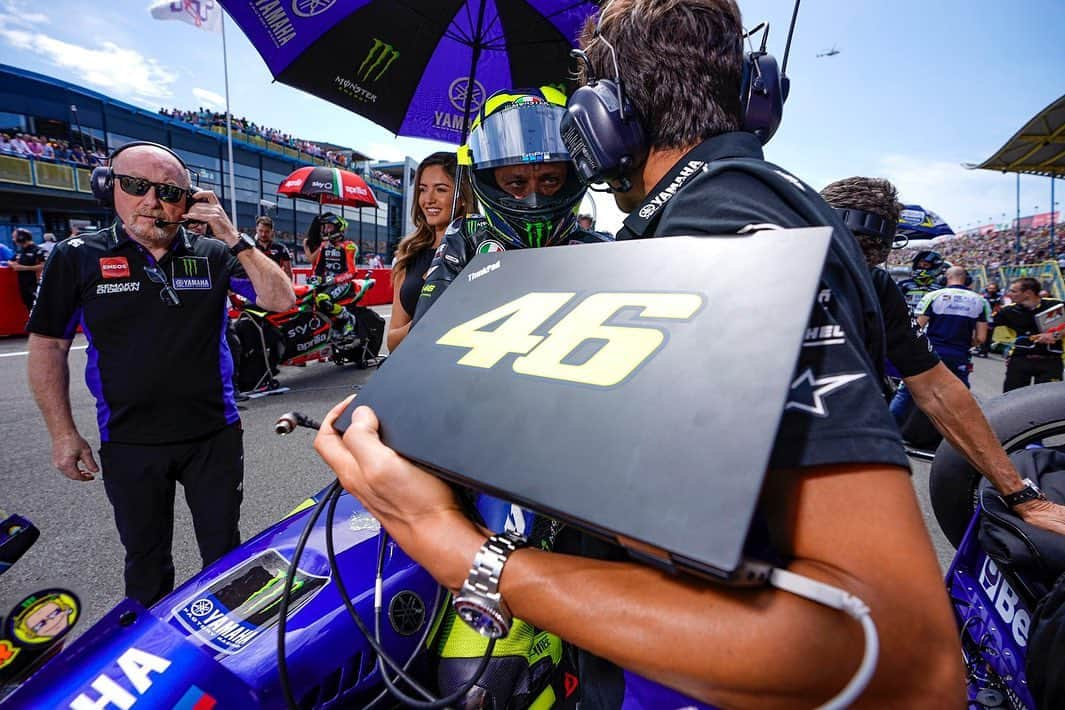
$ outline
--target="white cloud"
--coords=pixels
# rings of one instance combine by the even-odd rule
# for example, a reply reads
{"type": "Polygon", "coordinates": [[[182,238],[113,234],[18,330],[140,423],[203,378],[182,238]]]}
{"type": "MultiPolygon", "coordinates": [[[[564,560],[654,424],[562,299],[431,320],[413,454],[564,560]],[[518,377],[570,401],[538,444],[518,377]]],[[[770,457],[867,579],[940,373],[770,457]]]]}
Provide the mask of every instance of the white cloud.
{"type": "Polygon", "coordinates": [[[150,100],[167,98],[172,95],[170,88],[178,77],[153,59],[147,58],[135,50],[123,48],[110,41],[102,42],[97,49],[73,44],[40,32],[16,28],[20,23],[4,15],[0,20],[0,39],[16,49],[41,55],[55,65],[71,71],[81,80],[119,96],[136,100],[142,104],[150,100]]]}
{"type": "Polygon", "coordinates": [[[226,103],[224,97],[218,94],[202,88],[196,87],[190,91],[196,99],[208,108],[216,108],[224,111],[226,103]]]}
{"type": "Polygon", "coordinates": [[[372,143],[362,148],[358,148],[359,151],[371,157],[375,160],[392,162],[395,161],[402,161],[407,157],[407,153],[402,145],[396,142],[389,143],[372,143]]]}
{"type": "MultiPolygon", "coordinates": [[[[937,213],[956,231],[964,230],[967,225],[997,223],[1014,219],[1016,212],[1016,176],[1012,174],[1005,175],[987,170],[969,170],[956,163],[895,154],[883,156],[878,174],[892,181],[899,191],[901,200],[906,203],[918,204],[937,213]]],[[[1021,215],[1033,214],[1035,204],[1042,205],[1041,211],[1048,211],[1049,200],[1042,187],[1045,179],[1022,176],[1021,215]]]]}
{"type": "Polygon", "coordinates": [[[0,12],[6,21],[18,26],[24,26],[47,23],[49,19],[48,16],[42,13],[31,11],[25,8],[31,4],[27,2],[16,0],[5,0],[0,6],[0,12]]]}

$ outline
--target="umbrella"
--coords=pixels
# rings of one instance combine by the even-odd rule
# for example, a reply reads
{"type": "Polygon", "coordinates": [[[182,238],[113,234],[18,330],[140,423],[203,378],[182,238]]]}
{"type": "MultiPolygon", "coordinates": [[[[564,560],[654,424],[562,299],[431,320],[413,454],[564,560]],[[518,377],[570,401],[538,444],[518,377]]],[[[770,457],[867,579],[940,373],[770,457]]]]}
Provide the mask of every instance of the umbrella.
{"type": "Polygon", "coordinates": [[[953,230],[937,214],[918,205],[904,205],[900,217],[897,233],[910,239],[930,239],[935,237],[954,234],[953,230]]]}
{"type": "Polygon", "coordinates": [[[377,202],[372,191],[360,176],[352,172],[335,168],[308,166],[296,170],[283,180],[278,189],[279,194],[295,199],[306,199],[315,201],[321,204],[331,204],[355,207],[377,207],[377,202]]]}
{"type": "Polygon", "coordinates": [[[569,53],[585,20],[597,10],[597,3],[587,0],[293,0],[284,2],[249,2],[245,0],[221,0],[224,7],[263,57],[275,79],[354,111],[396,134],[454,143],[464,143],[468,124],[487,96],[499,90],[554,85],[564,89],[573,71],[569,53]]]}

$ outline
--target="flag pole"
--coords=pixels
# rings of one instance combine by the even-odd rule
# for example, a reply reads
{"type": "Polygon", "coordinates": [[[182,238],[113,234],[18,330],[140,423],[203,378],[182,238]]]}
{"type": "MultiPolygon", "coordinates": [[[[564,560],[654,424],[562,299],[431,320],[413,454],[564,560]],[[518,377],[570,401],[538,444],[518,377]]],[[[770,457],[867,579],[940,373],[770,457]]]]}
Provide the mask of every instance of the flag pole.
{"type": "Polygon", "coordinates": [[[224,78],[226,106],[226,127],[229,168],[229,185],[231,210],[230,217],[233,224],[237,226],[237,217],[233,153],[229,88],[227,51],[225,29],[225,13],[224,10],[221,14],[221,27],[223,51],[224,78]]]}

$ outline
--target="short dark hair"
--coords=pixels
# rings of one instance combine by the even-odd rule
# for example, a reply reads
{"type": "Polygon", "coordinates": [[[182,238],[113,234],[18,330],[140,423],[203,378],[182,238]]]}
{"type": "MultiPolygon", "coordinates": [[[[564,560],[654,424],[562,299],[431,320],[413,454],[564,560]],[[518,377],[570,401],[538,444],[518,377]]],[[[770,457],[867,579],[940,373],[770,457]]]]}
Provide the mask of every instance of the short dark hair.
{"type": "Polygon", "coordinates": [[[600,19],[590,18],[584,28],[580,41],[598,78],[615,78],[614,59],[604,37],[617,52],[617,63],[627,96],[642,119],[649,146],[658,149],[685,148],[718,134],[739,130],[742,125],[740,94],[743,67],[741,14],[735,0],[613,0],[600,11],[600,19]]]}
{"type": "Polygon", "coordinates": [[[264,215],[260,216],[256,219],[256,226],[262,224],[274,229],[274,223],[271,217],[264,215]]]}
{"type": "MultiPolygon", "coordinates": [[[[897,223],[903,206],[899,203],[897,190],[891,182],[885,179],[855,176],[830,183],[820,193],[823,199],[833,208],[859,210],[877,215],[888,222],[897,223]]],[[[855,237],[863,251],[867,262],[871,266],[875,266],[885,261],[891,246],[870,235],[855,233],[855,237]]]]}
{"type": "Polygon", "coordinates": [[[28,230],[21,228],[16,228],[13,232],[13,241],[18,242],[26,240],[33,240],[32,234],[28,230]]]}
{"type": "Polygon", "coordinates": [[[1018,286],[1020,290],[1030,291],[1038,295],[1043,288],[1040,281],[1031,277],[1023,277],[1010,282],[1018,286]]]}

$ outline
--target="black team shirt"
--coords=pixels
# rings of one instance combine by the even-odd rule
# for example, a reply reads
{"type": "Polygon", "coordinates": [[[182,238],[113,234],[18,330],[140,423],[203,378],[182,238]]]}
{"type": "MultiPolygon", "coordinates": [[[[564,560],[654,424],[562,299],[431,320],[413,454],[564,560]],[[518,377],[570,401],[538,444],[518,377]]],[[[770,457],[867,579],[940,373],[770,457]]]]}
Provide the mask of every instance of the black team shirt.
{"type": "Polygon", "coordinates": [[[133,444],[162,444],[192,440],[211,434],[239,420],[232,385],[232,360],[224,333],[227,325],[227,293],[231,289],[253,300],[256,296],[242,267],[223,242],[179,231],[167,254],[156,263],[150,253],[127,236],[120,222],[111,228],[67,239],[57,245],[46,263],[37,300],[27,327],[31,333],[70,340],[80,324],[88,343],[85,381],[97,402],[97,416],[101,440],[133,444]],[[168,306],[161,297],[164,285],[152,279],[148,271],[155,265],[180,299],[180,306],[168,306]]]}

